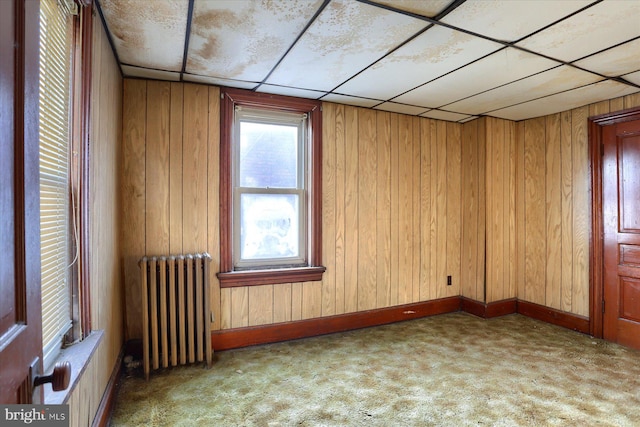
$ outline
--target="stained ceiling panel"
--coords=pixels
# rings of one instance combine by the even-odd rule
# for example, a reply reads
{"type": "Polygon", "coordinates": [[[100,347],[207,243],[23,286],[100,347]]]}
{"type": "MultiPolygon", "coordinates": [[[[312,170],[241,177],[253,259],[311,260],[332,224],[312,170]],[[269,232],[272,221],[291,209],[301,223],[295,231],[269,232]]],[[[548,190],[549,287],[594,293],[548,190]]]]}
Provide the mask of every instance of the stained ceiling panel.
{"type": "Polygon", "coordinates": [[[616,1],[604,1],[593,6],[549,28],[522,41],[518,45],[537,52],[541,52],[553,58],[569,62],[579,59],[609,47],[632,39],[640,35],[640,1],[634,0],[620,0],[616,1]]]}
{"type": "Polygon", "coordinates": [[[543,115],[631,93],[640,93],[640,0],[285,0],[93,0],[105,23],[106,30],[124,76],[172,81],[185,81],[254,90],[260,92],[302,97],[465,123],[480,114],[517,120],[543,115]]]}
{"type": "Polygon", "coordinates": [[[562,92],[542,98],[492,112],[492,116],[518,121],[524,119],[546,115],[568,110],[607,99],[628,95],[637,91],[637,89],[623,84],[608,80],[579,88],[566,92],[562,92]]]}
{"type": "Polygon", "coordinates": [[[239,1],[235,0],[217,1],[208,1],[198,0],[194,4],[188,59],[186,71],[195,74],[249,81],[263,81],[286,51],[293,43],[322,4],[322,0],[289,0],[285,2],[277,1],[239,1]]]}
{"type": "Polygon", "coordinates": [[[100,0],[102,9],[114,47],[121,63],[141,67],[169,71],[181,71],[187,24],[188,0],[155,0],[151,8],[147,2],[138,2],[127,0],[100,0]]]}
{"type": "Polygon", "coordinates": [[[505,48],[482,59],[403,95],[395,99],[399,102],[418,105],[430,105],[434,107],[440,107],[458,100],[528,76],[557,66],[556,62],[512,48],[505,48]]]}
{"type": "Polygon", "coordinates": [[[552,69],[479,94],[451,104],[445,107],[455,111],[465,111],[472,114],[483,114],[498,109],[521,103],[552,94],[556,92],[568,90],[603,80],[595,74],[584,72],[569,66],[561,66],[552,69]]]}
{"type": "Polygon", "coordinates": [[[640,70],[640,38],[634,40],[579,61],[575,62],[577,66],[600,73],[607,76],[619,76],[631,72],[640,70]]]}
{"type": "MultiPolygon", "coordinates": [[[[457,31],[444,27],[436,26],[428,30],[371,67],[336,89],[338,93],[382,99],[389,99],[424,83],[437,78],[470,62],[501,48],[500,44],[485,40],[457,31]]],[[[436,106],[426,102],[415,105],[436,106]]]]}
{"type": "Polygon", "coordinates": [[[333,0],[313,23],[268,79],[266,83],[320,90],[330,90],[378,59],[386,53],[426,26],[425,22],[377,7],[351,0],[333,0]]]}
{"type": "Polygon", "coordinates": [[[442,22],[499,40],[506,41],[516,41],[568,15],[593,2],[593,0],[556,0],[551,3],[540,2],[540,0],[485,0],[481,1],[467,1],[443,18],[442,22]]]}

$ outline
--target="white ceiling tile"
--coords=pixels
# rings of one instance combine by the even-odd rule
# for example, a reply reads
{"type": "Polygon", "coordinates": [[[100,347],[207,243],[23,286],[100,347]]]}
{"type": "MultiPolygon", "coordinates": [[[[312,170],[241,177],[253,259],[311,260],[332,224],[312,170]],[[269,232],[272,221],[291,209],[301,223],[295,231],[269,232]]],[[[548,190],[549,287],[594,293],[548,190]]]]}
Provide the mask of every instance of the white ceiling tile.
{"type": "Polygon", "coordinates": [[[622,76],[624,79],[637,85],[640,85],[640,71],[632,73],[622,76]]]}
{"type": "Polygon", "coordinates": [[[576,62],[574,64],[583,68],[597,72],[607,76],[618,76],[635,71],[640,70],[640,38],[617,47],[576,62]]]}
{"type": "Polygon", "coordinates": [[[428,1],[420,0],[376,0],[375,3],[385,5],[408,12],[432,18],[434,17],[444,10],[451,2],[451,0],[432,0],[428,1]]]}
{"type": "Polygon", "coordinates": [[[462,100],[445,106],[449,110],[467,112],[473,114],[481,114],[530,100],[593,83],[603,79],[599,76],[579,70],[569,66],[561,66],[532,76],[462,100]]]}
{"type": "Polygon", "coordinates": [[[393,100],[400,102],[417,105],[429,105],[433,107],[440,107],[471,95],[476,94],[550,68],[557,66],[556,62],[512,48],[506,48],[487,57],[407,93],[393,100]]]}
{"type": "Polygon", "coordinates": [[[192,82],[231,87],[243,89],[251,89],[255,88],[259,84],[256,82],[250,82],[237,80],[227,79],[205,76],[196,75],[190,74],[183,74],[183,80],[192,82]]]}
{"type": "Polygon", "coordinates": [[[182,67],[187,22],[188,0],[155,0],[151,8],[147,2],[121,0],[101,0],[100,5],[121,63],[148,68],[154,68],[171,71],[181,71],[182,67]]]}
{"type": "Polygon", "coordinates": [[[325,101],[358,106],[370,108],[376,105],[380,104],[381,101],[364,98],[354,97],[330,93],[321,99],[321,101],[325,101]]]}
{"type": "MultiPolygon", "coordinates": [[[[435,26],[341,86],[336,91],[344,94],[384,99],[391,98],[464,65],[485,55],[500,49],[501,45],[443,27],[435,26]]],[[[428,100],[418,105],[429,106],[428,100]]]]}
{"type": "Polygon", "coordinates": [[[143,68],[125,65],[122,65],[122,71],[125,77],[135,77],[151,79],[173,81],[180,81],[180,73],[176,72],[165,71],[153,69],[143,68]]]}
{"type": "Polygon", "coordinates": [[[257,92],[258,92],[298,97],[312,99],[317,99],[323,96],[326,92],[308,90],[304,89],[294,88],[288,87],[263,84],[258,87],[257,92]]]}
{"type": "Polygon", "coordinates": [[[405,114],[412,115],[418,115],[425,112],[425,108],[413,106],[391,102],[385,102],[375,107],[375,109],[405,114]]]}
{"type": "Polygon", "coordinates": [[[321,5],[322,0],[296,0],[265,2],[228,0],[218,1],[195,0],[189,48],[189,57],[186,69],[190,73],[202,75],[213,75],[225,78],[250,81],[262,81],[268,74],[292,44],[321,5]]]}
{"type": "Polygon", "coordinates": [[[384,54],[427,25],[424,21],[409,17],[367,4],[346,0],[334,0],[326,7],[268,79],[267,83],[321,90],[330,90],[375,61],[384,54]]]}
{"type": "Polygon", "coordinates": [[[436,119],[448,121],[461,121],[469,118],[469,114],[461,114],[447,111],[437,110],[433,109],[425,113],[420,114],[421,117],[424,117],[436,119]]]}
{"type": "Polygon", "coordinates": [[[541,52],[551,57],[570,62],[601,50],[608,47],[634,38],[640,35],[640,1],[634,0],[612,0],[599,3],[533,36],[522,41],[518,45],[536,52],[541,52]]]}
{"type": "Polygon", "coordinates": [[[589,104],[634,93],[639,89],[613,81],[607,80],[601,82],[569,91],[556,94],[492,112],[491,116],[517,121],[520,120],[552,114],[568,110],[589,104]]]}
{"type": "Polygon", "coordinates": [[[460,120],[459,119],[459,123],[466,123],[479,118],[478,116],[470,116],[464,119],[460,120]]]}
{"type": "Polygon", "coordinates": [[[592,2],[592,0],[556,0],[551,3],[538,0],[485,0],[481,1],[467,1],[443,18],[442,22],[499,40],[508,41],[515,41],[536,31],[576,11],[592,2]]]}

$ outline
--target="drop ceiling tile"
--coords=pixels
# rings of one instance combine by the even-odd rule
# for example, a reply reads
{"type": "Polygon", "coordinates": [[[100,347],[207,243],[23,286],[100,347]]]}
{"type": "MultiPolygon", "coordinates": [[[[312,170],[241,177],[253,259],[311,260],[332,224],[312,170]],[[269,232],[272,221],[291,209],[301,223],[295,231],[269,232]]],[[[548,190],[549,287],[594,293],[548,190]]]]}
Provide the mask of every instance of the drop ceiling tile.
{"type": "Polygon", "coordinates": [[[556,62],[525,52],[512,48],[506,48],[467,66],[398,97],[394,101],[417,105],[428,105],[434,107],[440,107],[471,95],[476,94],[547,69],[557,66],[556,62]]]}
{"type": "Polygon", "coordinates": [[[217,1],[195,0],[189,47],[189,57],[186,69],[190,73],[202,75],[211,75],[227,78],[250,81],[262,81],[294,42],[305,26],[322,4],[322,0],[289,0],[285,2],[279,1],[217,1]]]}
{"type": "Polygon", "coordinates": [[[364,107],[371,108],[381,103],[382,101],[356,97],[347,96],[338,94],[334,94],[330,93],[321,99],[323,101],[334,102],[336,103],[352,105],[364,107]]]}
{"type": "Polygon", "coordinates": [[[278,86],[263,84],[258,87],[257,92],[291,96],[312,99],[317,99],[323,96],[326,92],[308,90],[306,89],[292,88],[290,87],[278,86]]]}
{"type": "Polygon", "coordinates": [[[568,15],[591,3],[594,0],[556,0],[551,3],[540,2],[540,0],[485,0],[483,1],[467,1],[443,18],[442,22],[499,40],[508,41],[515,41],[536,31],[568,15]]]}
{"type": "Polygon", "coordinates": [[[510,107],[494,111],[489,114],[492,116],[517,121],[530,118],[542,116],[568,110],[601,101],[627,95],[639,91],[635,87],[608,80],[600,82],[569,91],[556,94],[510,107]]]}
{"type": "Polygon", "coordinates": [[[420,114],[421,117],[425,117],[434,119],[457,122],[463,120],[470,118],[468,114],[462,114],[453,112],[438,110],[434,109],[424,113],[420,114]]]}
{"type": "Polygon", "coordinates": [[[562,91],[568,90],[596,82],[603,79],[597,75],[585,72],[569,66],[561,66],[514,82],[453,103],[446,106],[448,110],[463,111],[473,114],[480,114],[542,97],[562,91]]]}
{"type": "Polygon", "coordinates": [[[135,77],[151,79],[173,81],[180,81],[180,73],[176,72],[165,71],[131,66],[126,65],[122,65],[122,71],[125,77],[135,77]]]}
{"type": "Polygon", "coordinates": [[[640,71],[632,73],[622,76],[624,79],[637,85],[640,85],[640,71]]]}
{"type": "Polygon", "coordinates": [[[575,62],[574,64],[583,68],[597,72],[607,76],[618,76],[635,71],[640,70],[640,38],[579,61],[575,62]]]}
{"type": "Polygon", "coordinates": [[[459,120],[459,123],[466,123],[479,118],[478,116],[470,116],[462,120],[459,120]]]}
{"type": "Polygon", "coordinates": [[[373,2],[376,3],[388,6],[411,13],[428,17],[433,18],[445,9],[451,2],[451,0],[432,0],[428,1],[420,0],[377,0],[373,2]]]}
{"type": "Polygon", "coordinates": [[[101,0],[100,5],[113,41],[115,49],[122,64],[173,71],[181,71],[182,66],[187,22],[188,0],[159,0],[154,3],[154,7],[150,7],[147,2],[120,0],[101,0]]]}
{"type": "Polygon", "coordinates": [[[413,115],[418,115],[425,112],[425,108],[402,104],[391,102],[385,102],[375,107],[375,109],[404,114],[413,115]]]}
{"type": "Polygon", "coordinates": [[[255,82],[251,82],[238,80],[227,79],[205,76],[184,73],[183,80],[193,82],[214,85],[221,86],[225,86],[243,89],[252,89],[256,87],[259,83],[255,82]]]}
{"type": "MultiPolygon", "coordinates": [[[[338,88],[337,91],[343,94],[384,99],[389,99],[462,66],[483,56],[500,49],[502,45],[447,28],[437,26],[430,29],[338,88]]],[[[428,100],[418,105],[430,106],[428,100]]]]}
{"type": "Polygon", "coordinates": [[[375,61],[384,54],[427,25],[423,21],[363,3],[347,0],[334,0],[326,7],[268,79],[266,83],[328,91],[375,61]]]}
{"type": "Polygon", "coordinates": [[[622,42],[630,40],[640,35],[640,1],[634,0],[627,1],[603,1],[533,36],[522,41],[518,45],[537,52],[541,52],[551,57],[569,62],[586,56],[622,42]]]}

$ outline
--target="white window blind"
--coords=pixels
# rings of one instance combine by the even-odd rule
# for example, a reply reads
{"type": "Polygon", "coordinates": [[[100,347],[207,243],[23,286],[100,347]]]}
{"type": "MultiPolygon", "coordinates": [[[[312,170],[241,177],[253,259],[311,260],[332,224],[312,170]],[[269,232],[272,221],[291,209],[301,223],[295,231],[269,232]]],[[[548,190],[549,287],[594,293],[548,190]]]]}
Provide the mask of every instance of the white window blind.
{"type": "Polygon", "coordinates": [[[70,282],[71,234],[72,221],[70,206],[70,163],[71,107],[71,82],[73,35],[73,22],[65,3],[54,0],[42,0],[40,8],[40,69],[39,80],[40,86],[39,121],[40,143],[40,191],[42,302],[43,352],[45,369],[60,350],[63,337],[71,326],[70,282]]]}

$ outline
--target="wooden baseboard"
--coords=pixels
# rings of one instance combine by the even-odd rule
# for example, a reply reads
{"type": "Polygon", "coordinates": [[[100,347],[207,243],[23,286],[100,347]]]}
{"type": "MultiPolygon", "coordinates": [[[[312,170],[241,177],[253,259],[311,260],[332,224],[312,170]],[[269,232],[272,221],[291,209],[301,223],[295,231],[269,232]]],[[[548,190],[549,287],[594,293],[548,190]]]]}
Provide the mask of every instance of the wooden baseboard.
{"type": "Polygon", "coordinates": [[[461,310],[482,318],[491,318],[516,313],[517,307],[517,301],[515,298],[493,302],[488,304],[473,300],[465,297],[461,297],[461,310]]]}
{"type": "Polygon", "coordinates": [[[517,313],[552,324],[570,329],[586,334],[590,334],[590,322],[588,318],[569,313],[564,312],[544,306],[526,301],[518,300],[517,303],[517,313]]]}
{"type": "Polygon", "coordinates": [[[120,351],[108,383],[103,394],[100,404],[97,410],[92,423],[92,427],[103,427],[108,426],[119,386],[120,380],[122,373],[123,361],[125,354],[126,343],[120,351]]]}
{"type": "Polygon", "coordinates": [[[451,297],[436,300],[372,310],[277,324],[224,330],[212,332],[212,343],[214,350],[218,351],[249,346],[297,339],[381,325],[406,320],[453,312],[460,310],[460,297],[451,297]]]}

